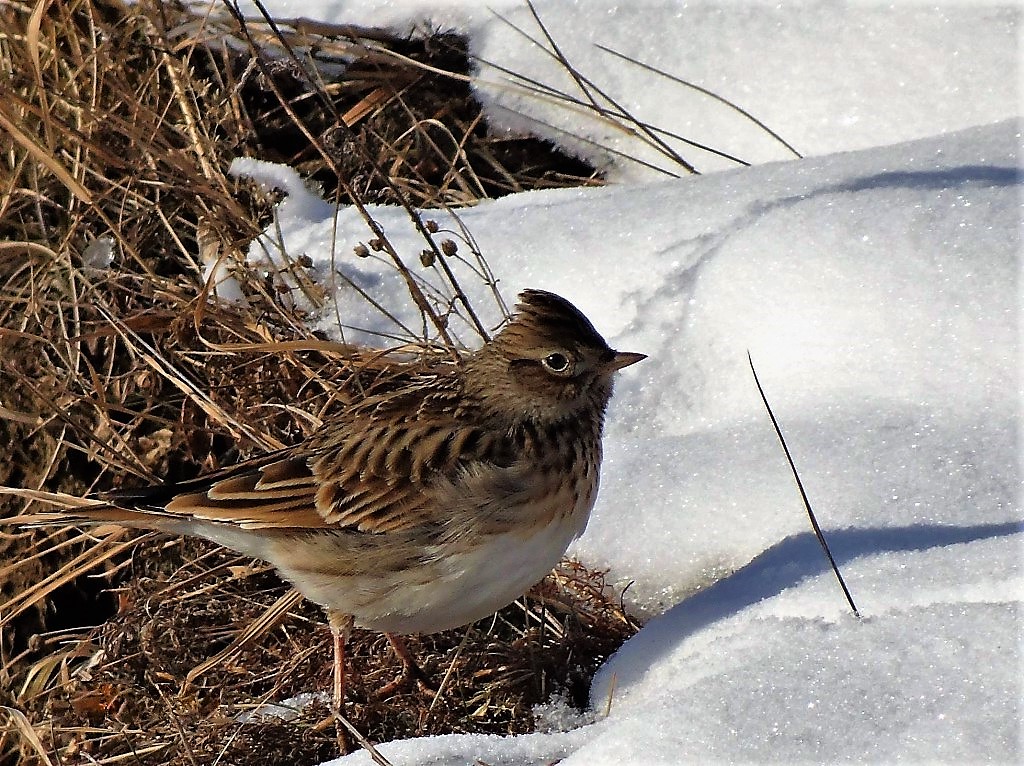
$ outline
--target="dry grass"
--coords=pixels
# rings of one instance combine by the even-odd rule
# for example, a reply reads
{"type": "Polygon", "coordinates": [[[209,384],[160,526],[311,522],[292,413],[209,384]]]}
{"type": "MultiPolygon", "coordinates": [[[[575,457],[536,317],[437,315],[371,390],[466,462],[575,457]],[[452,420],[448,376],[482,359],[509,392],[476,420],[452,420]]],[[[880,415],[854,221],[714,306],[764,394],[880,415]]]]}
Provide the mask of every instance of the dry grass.
{"type": "MultiPolygon", "coordinates": [[[[27,714],[45,748],[66,761],[86,754],[100,762],[177,763],[314,763],[338,754],[335,727],[323,695],[285,721],[266,714],[247,724],[242,717],[266,702],[282,702],[298,694],[329,690],[331,643],[320,609],[306,602],[297,603],[268,568],[199,542],[174,540],[151,552],[140,549],[134,558],[131,576],[117,590],[118,614],[94,631],[45,635],[14,696],[15,706],[27,714]],[[267,630],[197,678],[193,671],[263,616],[280,599],[289,607],[272,621],[267,630]]],[[[423,734],[447,732],[522,733],[533,729],[532,707],[557,691],[582,708],[593,671],[636,628],[606,596],[601,576],[567,563],[522,601],[502,611],[494,620],[462,630],[409,639],[411,649],[440,691],[433,699],[411,682],[385,693],[380,690],[400,677],[401,668],[383,636],[357,630],[350,645],[348,718],[374,742],[423,734]]]]}
{"type": "MultiPolygon", "coordinates": [[[[171,4],[73,0],[64,3],[0,4],[0,70],[14,73],[0,88],[0,442],[9,446],[0,467],[0,484],[80,494],[164,476],[187,478],[251,452],[299,441],[329,412],[387,373],[387,363],[311,335],[274,274],[238,273],[248,304],[226,305],[209,300],[203,263],[242,250],[268,220],[273,199],[225,175],[231,158],[248,155],[290,163],[343,204],[386,202],[419,207],[468,205],[485,196],[550,186],[600,183],[594,171],[530,138],[490,136],[466,83],[467,58],[461,40],[441,33],[413,42],[371,30],[249,27],[226,15],[213,21],[171,4]],[[348,64],[334,79],[315,80],[332,59],[348,64]],[[111,247],[109,266],[96,252],[111,247]]],[[[316,608],[297,599],[263,566],[195,541],[132,537],[122,529],[104,528],[86,534],[60,530],[0,532],[0,762],[39,763],[311,763],[337,752],[324,707],[310,706],[294,721],[244,725],[236,713],[298,692],[328,688],[328,633],[316,608]]],[[[600,574],[567,564],[524,601],[472,629],[413,640],[412,648],[443,689],[435,702],[412,687],[378,695],[401,668],[379,636],[359,634],[353,643],[352,721],[371,741],[450,731],[522,732],[532,728],[531,706],[558,690],[582,705],[591,673],[636,628],[606,591],[600,574]]],[[[413,292],[410,296],[443,341],[443,325],[436,306],[413,292]]],[[[470,313],[457,284],[449,284],[453,307],[470,313]]],[[[4,499],[5,516],[22,506],[4,499]]]]}

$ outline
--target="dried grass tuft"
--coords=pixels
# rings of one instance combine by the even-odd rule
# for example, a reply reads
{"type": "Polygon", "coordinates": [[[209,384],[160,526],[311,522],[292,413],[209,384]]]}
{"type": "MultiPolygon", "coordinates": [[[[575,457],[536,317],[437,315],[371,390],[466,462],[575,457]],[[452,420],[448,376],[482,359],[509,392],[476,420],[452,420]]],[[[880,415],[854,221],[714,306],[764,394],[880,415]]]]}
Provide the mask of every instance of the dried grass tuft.
{"type": "MultiPolygon", "coordinates": [[[[456,206],[517,190],[601,182],[593,170],[528,137],[490,136],[467,85],[465,43],[445,33],[407,41],[377,30],[249,23],[222,12],[216,19],[168,2],[74,1],[0,4],[0,70],[14,74],[0,88],[0,443],[9,445],[0,466],[0,484],[78,496],[134,481],[190,477],[256,451],[299,441],[363,386],[388,385],[388,359],[311,336],[297,311],[279,298],[273,274],[240,273],[248,304],[224,305],[209,300],[203,259],[241,251],[267,221],[273,200],[225,175],[231,159],[245,154],[290,163],[345,204],[389,202],[418,207],[456,206]],[[328,80],[331,60],[347,65],[328,80]]],[[[243,723],[239,714],[301,692],[328,688],[329,637],[318,609],[293,596],[269,568],[200,542],[143,536],[109,526],[87,532],[2,530],[0,544],[0,763],[312,763],[336,754],[334,731],[323,705],[306,707],[292,720],[243,723]]],[[[379,636],[360,634],[353,640],[352,721],[371,741],[449,731],[523,732],[533,727],[532,705],[558,690],[583,706],[592,670],[636,628],[604,586],[602,575],[568,563],[528,597],[484,625],[411,641],[412,650],[443,691],[433,701],[412,686],[380,696],[401,668],[379,636]]],[[[5,516],[22,509],[25,503],[0,497],[5,516]]]]}

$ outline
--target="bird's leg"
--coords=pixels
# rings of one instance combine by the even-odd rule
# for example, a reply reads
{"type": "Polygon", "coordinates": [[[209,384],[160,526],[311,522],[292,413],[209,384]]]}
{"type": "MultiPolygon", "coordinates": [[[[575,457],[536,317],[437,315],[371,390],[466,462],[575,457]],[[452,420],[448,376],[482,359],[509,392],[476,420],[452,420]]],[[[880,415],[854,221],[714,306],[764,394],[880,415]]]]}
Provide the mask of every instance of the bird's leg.
{"type": "Polygon", "coordinates": [[[332,702],[332,713],[335,719],[337,741],[340,753],[344,755],[350,751],[349,734],[342,720],[343,716],[345,693],[345,647],[348,636],[353,625],[353,620],[351,616],[328,609],[327,614],[333,641],[334,656],[332,702]]]}
{"type": "Polygon", "coordinates": [[[332,633],[334,653],[333,682],[333,690],[332,699],[334,712],[339,714],[343,711],[345,691],[345,645],[353,623],[353,617],[328,609],[328,620],[332,633]]]}
{"type": "Polygon", "coordinates": [[[402,676],[381,688],[379,694],[386,696],[392,693],[403,683],[410,678],[414,679],[421,691],[431,696],[437,693],[437,688],[430,680],[424,671],[419,667],[404,640],[399,635],[391,633],[384,633],[403,666],[402,676]]]}

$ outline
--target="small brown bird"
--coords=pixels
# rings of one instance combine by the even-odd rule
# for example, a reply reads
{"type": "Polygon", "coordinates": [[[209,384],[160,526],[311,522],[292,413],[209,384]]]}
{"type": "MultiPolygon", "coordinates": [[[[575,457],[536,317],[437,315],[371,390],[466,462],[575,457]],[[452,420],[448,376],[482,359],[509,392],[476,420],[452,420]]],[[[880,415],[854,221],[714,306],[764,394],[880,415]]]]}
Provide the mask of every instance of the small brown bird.
{"type": "Polygon", "coordinates": [[[524,290],[511,321],[489,342],[457,365],[439,365],[411,373],[401,386],[359,400],[328,420],[305,442],[189,481],[108,493],[101,504],[30,517],[34,523],[108,523],[201,537],[273,564],[304,596],[326,608],[335,641],[335,708],[343,704],[343,643],[352,625],[392,634],[432,633],[471,623],[501,609],[543,578],[585,528],[598,491],[602,430],[614,372],[645,358],[642,354],[613,351],[580,311],[560,296],[537,290],[524,290]]]}

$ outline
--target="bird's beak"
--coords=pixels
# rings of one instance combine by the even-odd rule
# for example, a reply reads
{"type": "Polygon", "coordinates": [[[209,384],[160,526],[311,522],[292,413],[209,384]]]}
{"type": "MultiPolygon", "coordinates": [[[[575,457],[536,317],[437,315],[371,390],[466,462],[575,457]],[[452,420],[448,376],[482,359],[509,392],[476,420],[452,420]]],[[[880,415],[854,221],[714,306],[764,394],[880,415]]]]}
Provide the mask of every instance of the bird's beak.
{"type": "Polygon", "coordinates": [[[643,360],[648,357],[644,354],[629,352],[616,352],[611,360],[607,363],[606,367],[609,372],[619,370],[643,360]]]}

